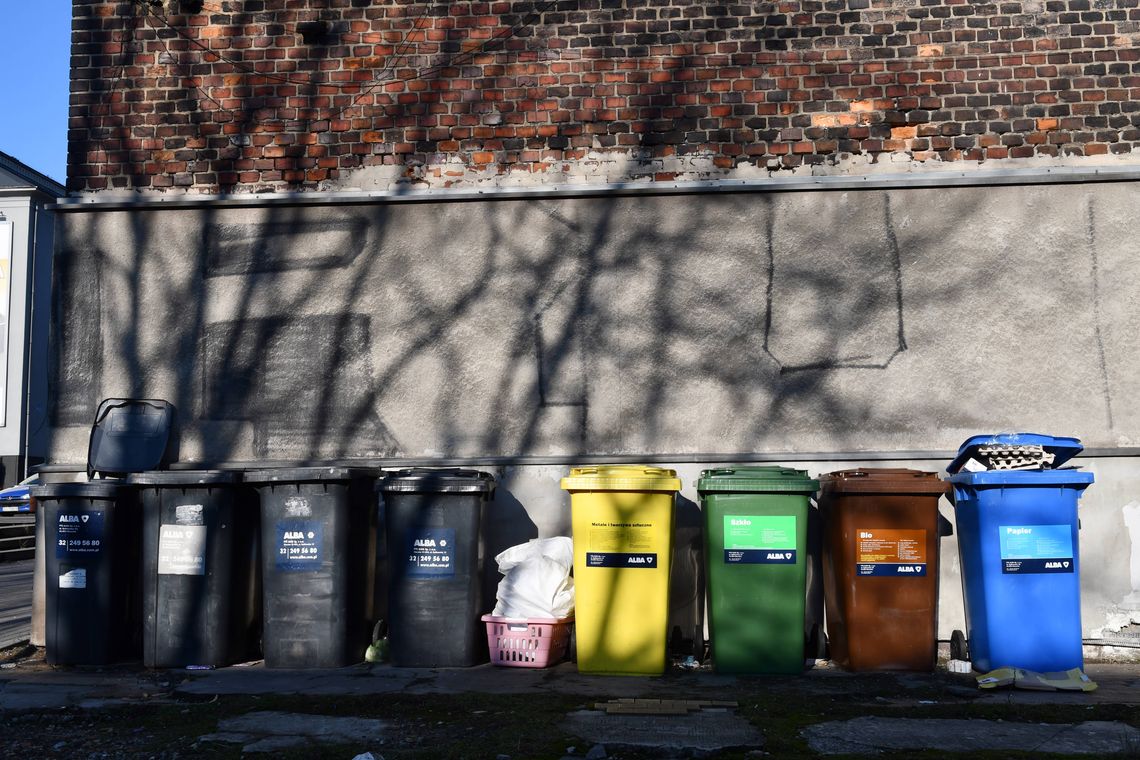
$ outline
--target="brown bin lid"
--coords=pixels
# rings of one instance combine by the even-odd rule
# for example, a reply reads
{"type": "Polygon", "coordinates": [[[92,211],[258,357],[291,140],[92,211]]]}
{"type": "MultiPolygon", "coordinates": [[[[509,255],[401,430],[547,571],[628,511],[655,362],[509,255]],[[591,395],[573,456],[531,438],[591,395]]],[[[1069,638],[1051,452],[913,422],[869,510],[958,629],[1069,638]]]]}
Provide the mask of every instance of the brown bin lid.
{"type": "Polygon", "coordinates": [[[850,494],[855,493],[935,495],[946,494],[950,485],[939,478],[938,473],[902,468],[861,468],[831,472],[818,477],[822,493],[850,494]]]}

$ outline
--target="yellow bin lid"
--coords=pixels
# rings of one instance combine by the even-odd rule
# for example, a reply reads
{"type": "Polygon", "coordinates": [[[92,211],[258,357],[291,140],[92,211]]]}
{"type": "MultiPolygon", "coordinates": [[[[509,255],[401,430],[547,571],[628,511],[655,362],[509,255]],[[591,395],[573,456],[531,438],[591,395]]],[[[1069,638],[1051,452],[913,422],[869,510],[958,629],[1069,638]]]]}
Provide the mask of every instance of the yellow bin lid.
{"type": "Polygon", "coordinates": [[[674,470],[644,465],[597,465],[571,468],[570,475],[561,479],[561,488],[570,491],[680,491],[681,483],[674,470]]]}

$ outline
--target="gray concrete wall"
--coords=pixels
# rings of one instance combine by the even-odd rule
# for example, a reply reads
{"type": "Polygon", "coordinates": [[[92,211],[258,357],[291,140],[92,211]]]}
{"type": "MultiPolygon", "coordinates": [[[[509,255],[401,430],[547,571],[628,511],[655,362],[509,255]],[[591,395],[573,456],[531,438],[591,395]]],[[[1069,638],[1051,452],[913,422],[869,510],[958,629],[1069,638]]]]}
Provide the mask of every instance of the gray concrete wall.
{"type": "MultiPolygon", "coordinates": [[[[180,410],[182,459],[243,460],[363,457],[646,455],[817,452],[804,466],[816,473],[851,465],[828,459],[827,452],[946,452],[974,433],[1021,430],[1080,436],[1088,447],[1120,451],[1140,444],[1140,410],[1134,403],[1140,362],[1136,190],[1132,182],[1080,184],[366,204],[106,210],[94,206],[61,214],[55,267],[51,460],[84,462],[91,419],[99,399],[114,395],[165,397],[180,410]]],[[[1092,636],[1125,629],[1134,615],[1126,600],[1140,584],[1123,511],[1140,487],[1134,457],[1090,459],[1098,479],[1083,507],[1085,629],[1092,636]]],[[[567,531],[567,502],[556,486],[562,465],[508,469],[493,515],[492,551],[530,537],[567,531]]],[[[946,550],[940,632],[962,627],[956,551],[946,550]]],[[[682,547],[700,546],[692,481],[700,465],[685,465],[682,547]]],[[[696,621],[701,601],[683,575],[676,590],[680,617],[696,621]]],[[[939,471],[946,459],[908,462],[939,471]]]]}
{"type": "Polygon", "coordinates": [[[334,206],[64,213],[57,256],[53,459],[83,461],[93,408],[104,395],[155,395],[176,403],[184,423],[183,456],[212,458],[883,450],[948,450],[977,430],[1041,430],[1077,435],[1096,448],[1140,443],[1140,410],[1132,403],[1140,357],[1134,184],[1073,185],[334,206]]]}

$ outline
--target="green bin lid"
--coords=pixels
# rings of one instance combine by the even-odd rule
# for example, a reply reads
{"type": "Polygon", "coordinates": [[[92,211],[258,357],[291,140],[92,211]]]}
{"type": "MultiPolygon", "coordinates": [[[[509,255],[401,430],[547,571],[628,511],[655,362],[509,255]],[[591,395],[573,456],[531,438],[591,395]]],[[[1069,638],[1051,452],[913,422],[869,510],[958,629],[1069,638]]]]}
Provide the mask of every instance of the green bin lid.
{"type": "Polygon", "coordinates": [[[561,479],[561,488],[570,491],[680,491],[681,483],[674,470],[646,465],[597,465],[571,468],[569,476],[561,479]]]}
{"type": "Polygon", "coordinates": [[[810,494],[818,490],[819,482],[809,477],[806,471],[786,467],[764,465],[766,466],[736,466],[702,471],[697,484],[698,493],[715,492],[776,493],[797,493],[810,494]]]}
{"type": "Polygon", "coordinates": [[[948,492],[949,485],[936,473],[903,468],[863,468],[831,472],[820,476],[821,493],[848,494],[881,494],[885,495],[902,494],[937,496],[948,492]]]}

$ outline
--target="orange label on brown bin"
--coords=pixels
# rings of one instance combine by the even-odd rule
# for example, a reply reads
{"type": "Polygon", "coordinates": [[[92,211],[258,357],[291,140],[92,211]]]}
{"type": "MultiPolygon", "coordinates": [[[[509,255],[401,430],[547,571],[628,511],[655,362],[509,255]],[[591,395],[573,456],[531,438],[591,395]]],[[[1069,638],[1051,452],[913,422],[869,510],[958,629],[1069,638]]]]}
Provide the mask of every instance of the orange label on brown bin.
{"type": "Polygon", "coordinates": [[[926,530],[871,529],[858,529],[856,536],[856,556],[857,574],[861,576],[869,576],[922,577],[926,575],[926,530]]]}

